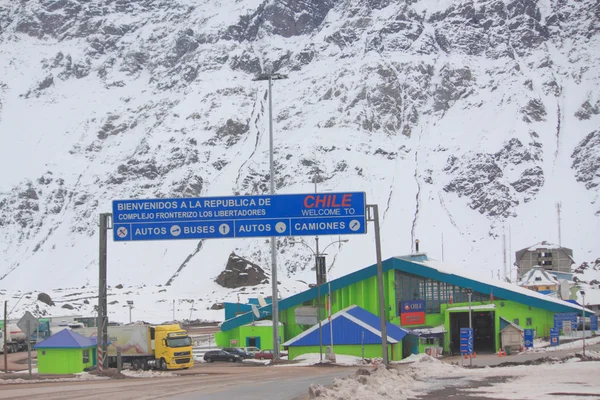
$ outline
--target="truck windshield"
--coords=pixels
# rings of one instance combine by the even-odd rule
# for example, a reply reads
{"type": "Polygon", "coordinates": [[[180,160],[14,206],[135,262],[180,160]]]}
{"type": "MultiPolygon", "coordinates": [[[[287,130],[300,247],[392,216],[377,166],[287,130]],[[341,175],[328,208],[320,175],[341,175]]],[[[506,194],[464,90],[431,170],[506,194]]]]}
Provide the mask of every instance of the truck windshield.
{"type": "Polygon", "coordinates": [[[170,338],[166,341],[168,341],[168,346],[173,348],[180,347],[184,347],[191,346],[191,339],[188,337],[181,337],[179,338],[170,338]]]}

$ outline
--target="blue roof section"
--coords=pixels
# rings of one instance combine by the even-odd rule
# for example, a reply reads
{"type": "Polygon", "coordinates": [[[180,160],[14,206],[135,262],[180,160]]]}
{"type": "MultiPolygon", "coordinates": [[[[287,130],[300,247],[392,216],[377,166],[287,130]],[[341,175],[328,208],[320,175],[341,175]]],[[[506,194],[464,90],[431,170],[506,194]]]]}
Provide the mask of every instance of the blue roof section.
{"type": "MultiPolygon", "coordinates": [[[[381,324],[379,316],[375,315],[360,307],[357,306],[346,310],[348,314],[367,324],[378,331],[380,331],[381,324]]],[[[388,322],[386,325],[387,331],[387,335],[395,340],[400,341],[407,333],[405,330],[395,325],[388,322]]]]}
{"type": "Polygon", "coordinates": [[[69,329],[65,329],[51,336],[47,339],[39,343],[35,347],[36,349],[57,348],[87,348],[96,346],[97,342],[95,337],[89,338],[82,335],[69,329]]]}
{"type": "MultiPolygon", "coordinates": [[[[322,339],[323,345],[330,345],[332,335],[334,345],[350,345],[373,344],[382,344],[379,317],[355,305],[347,308],[336,313],[331,317],[331,322],[327,320],[323,321],[321,328],[323,332],[322,339]]],[[[320,342],[319,326],[317,324],[299,335],[283,344],[285,346],[318,346],[320,342]]],[[[399,343],[408,332],[399,327],[388,322],[386,323],[387,333],[387,339],[389,343],[399,343]]]]}
{"type": "MultiPolygon", "coordinates": [[[[471,288],[476,292],[487,294],[492,293],[497,298],[513,301],[533,307],[542,309],[557,313],[578,311],[574,305],[564,301],[551,298],[513,284],[509,284],[498,281],[490,282],[467,277],[456,273],[452,271],[446,272],[429,265],[431,261],[423,254],[410,255],[412,256],[390,258],[382,262],[384,272],[393,269],[421,277],[428,278],[465,288],[471,288]]],[[[377,265],[372,265],[331,281],[321,286],[321,295],[328,295],[330,286],[332,292],[377,275],[377,265]]],[[[317,298],[318,289],[315,287],[279,301],[278,305],[280,311],[297,306],[317,298]]],[[[252,312],[248,312],[225,321],[221,325],[221,331],[227,331],[251,323],[256,320],[252,312]]],[[[270,317],[272,310],[270,304],[264,307],[259,308],[261,318],[270,317]]]]}
{"type": "Polygon", "coordinates": [[[524,329],[518,325],[512,322],[511,322],[503,317],[500,317],[500,331],[504,330],[506,327],[511,326],[515,327],[516,328],[521,331],[524,331],[524,329]]]}

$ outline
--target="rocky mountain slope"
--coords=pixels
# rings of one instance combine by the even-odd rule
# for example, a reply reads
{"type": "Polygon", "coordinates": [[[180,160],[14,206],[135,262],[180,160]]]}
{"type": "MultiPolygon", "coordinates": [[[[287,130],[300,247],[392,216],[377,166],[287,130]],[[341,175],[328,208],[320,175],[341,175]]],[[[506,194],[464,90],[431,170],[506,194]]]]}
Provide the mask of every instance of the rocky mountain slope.
{"type": "MultiPolygon", "coordinates": [[[[268,103],[266,85],[251,79],[263,70],[287,73],[290,79],[273,82],[276,182],[277,193],[298,193],[318,191],[365,191],[369,203],[381,206],[383,257],[411,253],[416,238],[428,255],[476,270],[486,277],[504,267],[504,249],[514,251],[545,239],[558,242],[556,204],[560,201],[562,245],[573,248],[577,260],[596,259],[600,229],[600,7],[596,0],[493,0],[463,1],[439,0],[199,0],[102,0],[0,1],[0,257],[0,283],[6,289],[92,288],[97,283],[98,213],[110,211],[112,199],[263,194],[269,189],[268,103]]],[[[236,291],[225,291],[215,281],[233,251],[270,274],[269,240],[238,239],[144,243],[109,243],[109,284],[136,287],[166,285],[164,299],[186,297],[208,302],[235,298],[236,291]]],[[[281,293],[292,293],[314,281],[312,254],[308,247],[278,240],[281,293]]],[[[328,249],[330,276],[339,276],[375,262],[372,228],[369,233],[328,249]]],[[[247,295],[270,294],[268,283],[248,289],[247,295]]],[[[339,238],[322,238],[323,246],[339,238]]]]}

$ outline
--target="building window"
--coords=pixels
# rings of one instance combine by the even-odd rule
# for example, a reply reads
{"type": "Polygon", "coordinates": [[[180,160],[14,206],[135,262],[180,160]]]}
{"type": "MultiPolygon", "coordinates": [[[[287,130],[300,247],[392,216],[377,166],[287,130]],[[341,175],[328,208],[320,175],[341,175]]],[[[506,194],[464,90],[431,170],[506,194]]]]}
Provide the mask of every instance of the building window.
{"type": "MultiPolygon", "coordinates": [[[[401,301],[421,300],[425,300],[425,310],[428,314],[440,312],[442,304],[457,303],[464,303],[468,302],[468,297],[464,288],[456,286],[443,282],[420,277],[399,271],[396,271],[395,279],[396,293],[396,297],[399,305],[401,301]]],[[[490,300],[489,294],[477,293],[473,293],[472,302],[482,302],[490,300]]],[[[400,315],[400,309],[396,310],[400,315]]]]}
{"type": "Polygon", "coordinates": [[[88,364],[89,362],[89,349],[85,349],[82,351],[83,359],[84,360],[82,360],[84,364],[88,364]]]}
{"type": "Polygon", "coordinates": [[[519,319],[517,318],[513,320],[513,323],[517,325],[519,325],[519,319]]]}
{"type": "Polygon", "coordinates": [[[532,318],[527,318],[526,321],[526,326],[531,326],[532,324],[532,318]]]}

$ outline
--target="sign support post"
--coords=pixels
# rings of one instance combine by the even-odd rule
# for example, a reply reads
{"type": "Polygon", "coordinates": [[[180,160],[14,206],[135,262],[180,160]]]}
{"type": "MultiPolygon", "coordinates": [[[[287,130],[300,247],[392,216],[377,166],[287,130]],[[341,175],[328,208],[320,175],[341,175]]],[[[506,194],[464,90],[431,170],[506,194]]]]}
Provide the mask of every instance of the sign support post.
{"type": "Polygon", "coordinates": [[[111,213],[100,213],[100,220],[99,243],[99,283],[98,296],[97,339],[98,369],[101,373],[106,365],[106,354],[108,334],[107,299],[107,230],[111,229],[110,222],[112,215],[111,213]]]}
{"type": "Polygon", "coordinates": [[[39,325],[39,322],[28,310],[21,319],[17,322],[17,326],[25,333],[27,340],[28,361],[28,365],[29,379],[32,375],[31,364],[31,337],[33,333],[39,325]]]}
{"type": "Polygon", "coordinates": [[[27,341],[28,361],[28,369],[29,377],[31,380],[32,376],[32,372],[31,353],[31,342],[30,338],[31,330],[31,325],[29,320],[26,321],[27,327],[28,336],[27,341]]]}
{"type": "Polygon", "coordinates": [[[368,220],[369,222],[373,221],[374,223],[376,252],[377,268],[377,281],[379,296],[380,327],[382,344],[382,354],[383,362],[387,367],[389,364],[387,344],[387,332],[385,306],[385,301],[383,279],[382,259],[381,250],[380,230],[379,223],[378,205],[367,205],[367,210],[369,211],[368,220]]]}
{"type": "Polygon", "coordinates": [[[3,335],[4,341],[3,339],[4,361],[4,372],[6,373],[8,372],[7,361],[7,308],[7,302],[5,299],[4,306],[4,320],[3,331],[3,335]]]}

